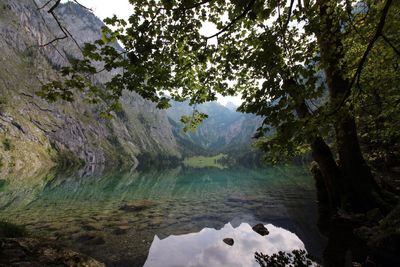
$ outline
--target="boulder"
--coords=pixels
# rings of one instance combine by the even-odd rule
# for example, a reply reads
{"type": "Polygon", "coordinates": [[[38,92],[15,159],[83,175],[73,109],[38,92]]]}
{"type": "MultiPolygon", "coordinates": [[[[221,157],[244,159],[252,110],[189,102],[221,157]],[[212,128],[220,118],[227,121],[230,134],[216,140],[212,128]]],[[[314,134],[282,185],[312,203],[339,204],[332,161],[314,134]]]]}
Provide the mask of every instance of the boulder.
{"type": "Polygon", "coordinates": [[[263,236],[268,235],[269,233],[269,232],[265,226],[263,224],[259,223],[252,227],[253,231],[254,231],[259,234],[263,236]]]}
{"type": "Polygon", "coordinates": [[[231,238],[225,238],[224,237],[223,242],[230,246],[233,246],[234,242],[235,241],[231,238]]]}

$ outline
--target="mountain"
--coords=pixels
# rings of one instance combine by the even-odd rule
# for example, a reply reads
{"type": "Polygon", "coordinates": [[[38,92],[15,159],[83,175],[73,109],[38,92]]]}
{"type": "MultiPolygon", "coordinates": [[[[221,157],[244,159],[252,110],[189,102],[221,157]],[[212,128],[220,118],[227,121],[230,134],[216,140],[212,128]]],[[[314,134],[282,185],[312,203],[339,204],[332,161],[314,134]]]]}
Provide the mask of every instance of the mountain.
{"type": "MultiPolygon", "coordinates": [[[[68,2],[57,7],[56,12],[61,23],[74,38],[61,38],[63,34],[55,20],[47,13],[46,8],[40,9],[48,1],[42,0],[38,1],[24,0],[18,1],[4,0],[0,1],[0,176],[13,172],[15,177],[23,177],[17,173],[33,173],[55,166],[85,165],[90,166],[118,166],[122,164],[133,166],[151,162],[176,161],[184,157],[194,155],[208,155],[229,151],[249,150],[252,136],[262,120],[255,116],[236,112],[234,104],[230,103],[225,107],[215,102],[199,105],[197,109],[210,115],[195,133],[184,134],[179,120],[182,115],[191,115],[192,109],[186,102],[182,103],[174,102],[172,108],[166,111],[158,110],[153,103],[145,100],[134,92],[124,92],[121,98],[122,110],[115,113],[112,119],[103,119],[99,114],[100,107],[106,104],[90,105],[83,101],[82,93],[76,93],[74,102],[59,101],[51,103],[42,99],[36,95],[42,85],[52,80],[63,79],[59,72],[62,67],[68,65],[68,58],[80,58],[82,53],[76,43],[80,45],[86,42],[91,42],[101,37],[100,31],[103,24],[94,14],[76,4],[68,2]],[[60,40],[49,43],[56,38],[60,40]]],[[[100,84],[110,80],[115,73],[102,72],[93,77],[95,83],[100,84]]],[[[95,167],[85,168],[93,172],[95,167]]]]}
{"type": "Polygon", "coordinates": [[[225,107],[232,111],[236,111],[238,107],[238,106],[231,102],[227,102],[225,105],[225,107]]]}
{"type": "MultiPolygon", "coordinates": [[[[80,50],[71,38],[63,39],[45,46],[41,45],[63,35],[53,18],[44,9],[38,10],[39,6],[43,5],[48,1],[19,0],[21,1],[1,0],[0,6],[0,174],[15,171],[29,170],[31,172],[57,164],[70,164],[71,162],[114,166],[121,163],[136,165],[141,154],[177,158],[181,156],[170,124],[165,112],[156,109],[155,105],[143,99],[135,93],[127,92],[120,98],[124,109],[111,119],[103,119],[99,116],[98,107],[84,103],[77,94],[73,103],[60,101],[55,103],[50,103],[36,96],[36,92],[49,80],[60,79],[59,68],[68,64],[67,57],[80,57],[80,50]]],[[[66,3],[57,7],[57,13],[63,26],[71,33],[79,44],[98,39],[103,23],[91,13],[72,3],[66,3]]],[[[101,83],[110,79],[113,73],[103,72],[95,77],[95,82],[101,83]]]]}
{"type": "Polygon", "coordinates": [[[191,115],[193,111],[193,107],[189,106],[188,102],[173,102],[171,107],[166,112],[171,121],[174,126],[174,135],[181,144],[183,139],[187,146],[183,146],[182,154],[190,153],[190,144],[194,147],[199,147],[203,150],[212,153],[226,152],[232,150],[236,150],[240,149],[249,150],[252,142],[252,138],[257,128],[260,126],[262,119],[254,115],[237,112],[222,105],[217,102],[211,102],[199,105],[195,108],[200,111],[209,115],[198,128],[195,132],[183,133],[179,117],[191,115]]]}

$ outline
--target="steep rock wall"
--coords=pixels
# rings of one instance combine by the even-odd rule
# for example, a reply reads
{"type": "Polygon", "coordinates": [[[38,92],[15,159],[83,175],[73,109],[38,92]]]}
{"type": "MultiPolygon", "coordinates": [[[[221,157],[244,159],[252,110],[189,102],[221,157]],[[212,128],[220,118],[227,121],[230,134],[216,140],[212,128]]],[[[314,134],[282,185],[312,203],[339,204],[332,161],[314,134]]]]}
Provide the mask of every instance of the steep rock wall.
{"type": "MultiPolygon", "coordinates": [[[[167,118],[164,112],[156,109],[153,104],[130,92],[126,92],[122,98],[123,111],[110,120],[100,118],[97,106],[88,105],[77,96],[74,103],[63,102],[49,103],[34,95],[44,82],[61,77],[56,69],[66,64],[69,56],[80,57],[80,51],[71,38],[65,39],[43,47],[39,46],[52,40],[57,36],[63,36],[55,21],[44,10],[37,9],[47,1],[20,0],[22,1],[0,0],[0,7],[0,170],[3,174],[12,170],[25,169],[34,170],[47,167],[58,162],[71,161],[83,161],[87,164],[114,164],[123,162],[137,165],[137,155],[145,152],[180,157],[177,145],[167,118]]],[[[69,3],[60,6],[57,11],[62,23],[72,34],[78,43],[88,42],[99,38],[102,22],[91,13],[74,4],[69,3]]],[[[109,79],[113,74],[104,72],[94,78],[100,83],[109,79]]]]}

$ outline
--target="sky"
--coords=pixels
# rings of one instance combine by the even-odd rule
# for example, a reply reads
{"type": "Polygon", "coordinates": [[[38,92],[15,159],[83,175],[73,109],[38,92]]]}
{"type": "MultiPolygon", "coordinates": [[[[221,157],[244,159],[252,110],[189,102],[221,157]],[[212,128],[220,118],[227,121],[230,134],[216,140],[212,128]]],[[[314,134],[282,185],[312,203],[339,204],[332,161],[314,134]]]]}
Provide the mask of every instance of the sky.
{"type": "MultiPolygon", "coordinates": [[[[127,19],[133,11],[132,6],[130,5],[128,0],[78,0],[79,3],[92,10],[94,14],[103,20],[104,18],[113,16],[114,14],[121,18],[127,19]]],[[[242,102],[239,96],[233,97],[223,97],[219,95],[218,98],[218,102],[225,105],[229,102],[233,103],[238,107],[242,102]]],[[[202,27],[201,33],[205,35],[211,35],[216,32],[215,26],[210,23],[202,27]]],[[[61,2],[66,2],[69,0],[64,0],[61,2]]]]}

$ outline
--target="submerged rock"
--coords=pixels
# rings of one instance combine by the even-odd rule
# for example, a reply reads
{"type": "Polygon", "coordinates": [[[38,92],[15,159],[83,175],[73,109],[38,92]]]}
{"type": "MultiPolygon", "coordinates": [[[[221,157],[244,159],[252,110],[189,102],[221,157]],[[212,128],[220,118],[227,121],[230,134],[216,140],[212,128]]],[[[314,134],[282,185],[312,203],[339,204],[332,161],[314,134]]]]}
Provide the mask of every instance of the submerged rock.
{"type": "Polygon", "coordinates": [[[384,217],[381,212],[378,208],[374,209],[373,209],[367,212],[366,215],[367,220],[372,223],[380,223],[378,222],[384,218],[384,217]]]}
{"type": "Polygon", "coordinates": [[[223,242],[230,246],[233,246],[234,242],[235,241],[231,238],[225,238],[224,237],[223,242]]]}
{"type": "Polygon", "coordinates": [[[118,229],[114,229],[112,232],[112,234],[117,235],[122,235],[127,233],[127,231],[128,230],[124,229],[116,228],[118,229]]]}
{"type": "Polygon", "coordinates": [[[0,240],[0,266],[71,266],[76,267],[80,266],[93,267],[105,267],[105,265],[88,256],[78,253],[55,244],[49,241],[42,241],[30,238],[9,238],[0,240]]]}
{"type": "Polygon", "coordinates": [[[241,196],[239,197],[235,196],[237,197],[229,197],[226,201],[229,203],[234,203],[249,204],[257,201],[257,198],[253,197],[245,197],[241,196]]]}
{"type": "Polygon", "coordinates": [[[131,202],[124,205],[120,207],[120,210],[127,211],[139,211],[156,206],[158,203],[153,201],[147,200],[136,200],[138,201],[131,202]]]}
{"type": "Polygon", "coordinates": [[[76,240],[79,243],[83,243],[86,245],[101,245],[105,243],[105,241],[101,236],[97,236],[93,234],[82,234],[77,237],[76,240]]]}
{"type": "Polygon", "coordinates": [[[118,235],[122,235],[127,233],[130,228],[130,226],[119,226],[111,232],[113,233],[111,234],[118,235]]]}
{"type": "Polygon", "coordinates": [[[269,233],[269,232],[265,226],[263,224],[259,223],[252,227],[253,231],[254,231],[259,234],[263,236],[268,235],[269,233]]]}
{"type": "Polygon", "coordinates": [[[91,225],[84,225],[83,224],[82,229],[86,231],[90,231],[99,230],[97,228],[91,225]]]}
{"type": "MultiPolygon", "coordinates": [[[[367,225],[371,223],[367,221],[366,225],[359,227],[353,230],[354,235],[364,241],[372,255],[382,266],[400,266],[400,259],[399,255],[400,247],[400,204],[398,204],[388,215],[373,226],[367,225]]],[[[381,212],[373,210],[367,213],[367,215],[371,220],[378,220],[381,216],[381,212]]],[[[373,265],[364,265],[368,267],[373,265]]]]}
{"type": "Polygon", "coordinates": [[[154,217],[156,218],[152,218],[149,223],[150,226],[156,226],[160,225],[163,221],[162,217],[154,217]]]}

